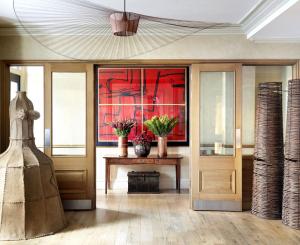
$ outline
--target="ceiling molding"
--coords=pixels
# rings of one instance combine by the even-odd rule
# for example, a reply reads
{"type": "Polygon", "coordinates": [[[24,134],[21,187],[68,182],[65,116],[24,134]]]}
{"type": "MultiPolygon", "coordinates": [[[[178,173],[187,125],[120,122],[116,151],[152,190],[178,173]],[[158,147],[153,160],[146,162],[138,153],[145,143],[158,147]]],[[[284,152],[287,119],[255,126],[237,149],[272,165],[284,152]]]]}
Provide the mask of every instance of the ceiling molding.
{"type": "Polygon", "coordinates": [[[266,1],[261,1],[261,3],[257,5],[257,7],[245,18],[240,23],[248,39],[252,39],[252,38],[258,31],[262,29],[271,22],[292,6],[300,0],[264,0],[266,1]]]}
{"type": "Polygon", "coordinates": [[[263,43],[261,44],[268,43],[268,44],[272,43],[276,44],[276,43],[280,44],[284,43],[289,44],[299,44],[300,42],[300,38],[265,38],[263,39],[256,39],[252,41],[255,43],[263,43]]]}

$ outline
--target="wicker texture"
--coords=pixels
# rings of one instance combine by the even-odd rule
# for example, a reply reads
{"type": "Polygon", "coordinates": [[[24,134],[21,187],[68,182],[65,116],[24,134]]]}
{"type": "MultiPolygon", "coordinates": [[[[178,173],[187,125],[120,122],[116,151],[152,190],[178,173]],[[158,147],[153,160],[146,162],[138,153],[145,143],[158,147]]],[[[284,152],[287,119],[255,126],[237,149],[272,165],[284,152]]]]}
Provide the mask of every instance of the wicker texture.
{"type": "Polygon", "coordinates": [[[282,112],[282,87],[281,83],[273,82],[268,83],[260,83],[258,89],[256,115],[256,133],[254,159],[253,182],[252,205],[252,213],[262,218],[271,219],[277,219],[281,218],[282,204],[283,169],[284,158],[282,112]]]}
{"type": "Polygon", "coordinates": [[[290,80],[288,90],[288,107],[287,118],[286,141],[286,147],[284,167],[284,177],[283,200],[282,219],[283,223],[293,228],[300,229],[300,79],[296,80],[290,80]]]}

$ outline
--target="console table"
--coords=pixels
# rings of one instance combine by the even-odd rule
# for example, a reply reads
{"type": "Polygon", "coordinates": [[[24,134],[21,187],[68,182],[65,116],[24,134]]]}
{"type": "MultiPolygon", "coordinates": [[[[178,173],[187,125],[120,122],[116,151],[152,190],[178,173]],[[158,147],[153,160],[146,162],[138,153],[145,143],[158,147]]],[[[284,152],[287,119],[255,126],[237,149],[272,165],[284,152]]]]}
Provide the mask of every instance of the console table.
{"type": "Polygon", "coordinates": [[[180,155],[175,154],[171,154],[163,158],[159,158],[157,155],[151,155],[147,157],[127,156],[129,157],[108,156],[104,156],[105,162],[105,194],[107,194],[107,189],[110,188],[110,166],[113,165],[142,165],[146,164],[155,165],[170,165],[175,166],[176,174],[176,189],[180,194],[180,180],[181,166],[180,164],[183,157],[180,155]]]}

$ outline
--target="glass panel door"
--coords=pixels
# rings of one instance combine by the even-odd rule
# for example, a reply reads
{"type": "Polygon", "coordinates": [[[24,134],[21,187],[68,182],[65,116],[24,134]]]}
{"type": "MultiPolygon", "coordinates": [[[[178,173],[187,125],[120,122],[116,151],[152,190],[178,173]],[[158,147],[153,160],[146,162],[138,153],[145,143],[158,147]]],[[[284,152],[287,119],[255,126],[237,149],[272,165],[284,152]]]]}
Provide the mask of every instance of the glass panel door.
{"type": "Polygon", "coordinates": [[[203,65],[192,65],[191,96],[191,151],[191,205],[194,210],[216,210],[239,211],[242,209],[241,189],[241,165],[242,161],[241,154],[241,65],[237,64],[203,64],[203,65]]]}
{"type": "Polygon", "coordinates": [[[234,112],[235,106],[234,93],[235,79],[234,72],[200,72],[200,79],[201,80],[200,87],[200,154],[205,156],[229,155],[234,155],[234,129],[235,125],[234,120],[234,112]]]}
{"type": "Polygon", "coordinates": [[[52,137],[52,155],[86,155],[86,73],[82,72],[83,73],[59,72],[52,72],[52,130],[53,128],[52,137]]]}
{"type": "Polygon", "coordinates": [[[90,209],[95,208],[96,191],[95,186],[95,156],[94,97],[93,64],[80,63],[52,63],[45,66],[45,153],[53,160],[59,189],[65,209],[90,209]]]}

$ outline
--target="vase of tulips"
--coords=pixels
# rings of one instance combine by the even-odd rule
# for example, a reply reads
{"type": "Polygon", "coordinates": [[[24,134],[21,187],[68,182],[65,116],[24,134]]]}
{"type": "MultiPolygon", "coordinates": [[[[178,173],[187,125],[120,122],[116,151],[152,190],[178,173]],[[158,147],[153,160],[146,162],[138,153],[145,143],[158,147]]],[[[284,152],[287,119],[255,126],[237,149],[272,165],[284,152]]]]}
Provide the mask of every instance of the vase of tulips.
{"type": "Polygon", "coordinates": [[[166,115],[162,116],[154,116],[149,120],[145,121],[145,123],[144,123],[150,131],[158,137],[158,156],[161,157],[166,157],[167,155],[167,137],[168,135],[178,123],[178,119],[175,117],[170,117],[170,118],[166,115]]]}
{"type": "Polygon", "coordinates": [[[118,137],[118,152],[120,157],[127,157],[128,155],[128,136],[132,128],[136,125],[136,121],[132,119],[125,119],[123,120],[119,120],[109,123],[114,130],[115,133],[118,137]]]}

